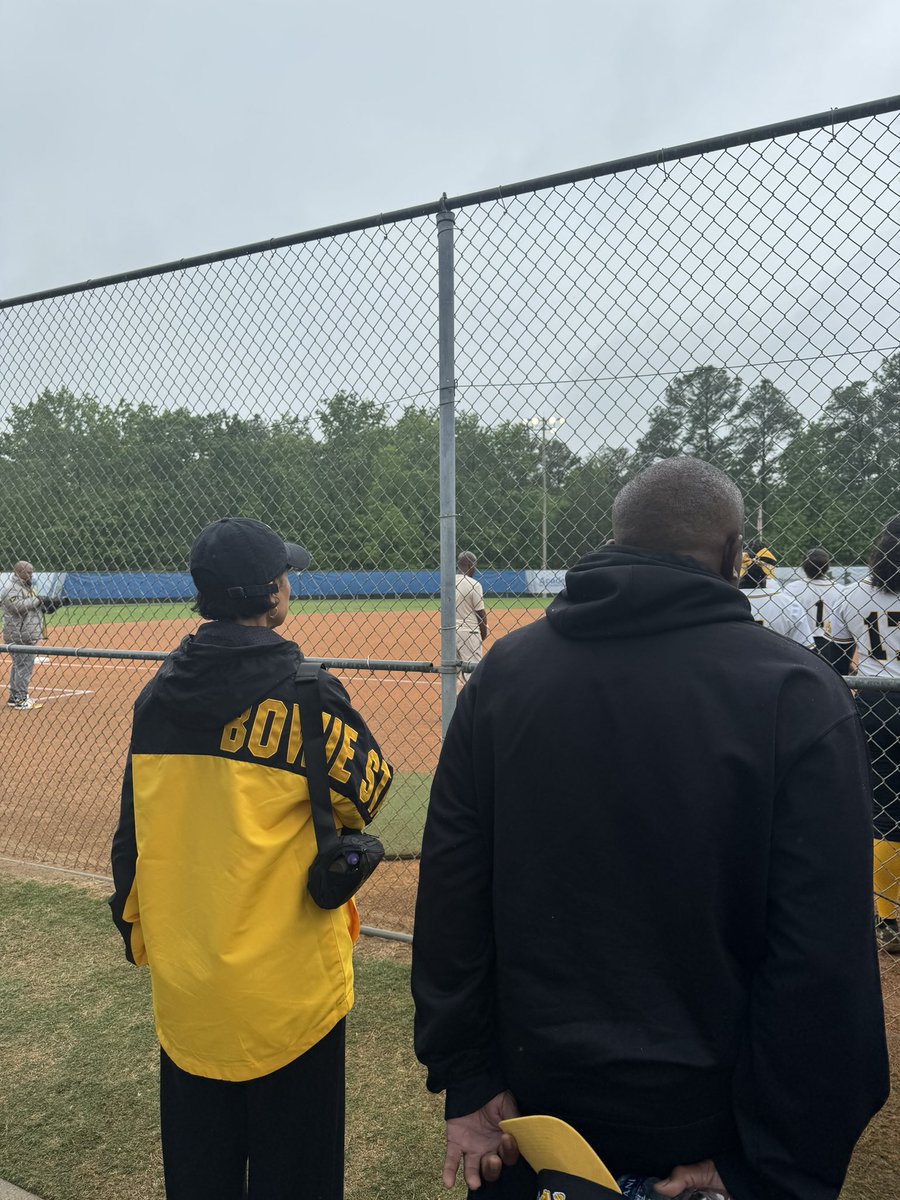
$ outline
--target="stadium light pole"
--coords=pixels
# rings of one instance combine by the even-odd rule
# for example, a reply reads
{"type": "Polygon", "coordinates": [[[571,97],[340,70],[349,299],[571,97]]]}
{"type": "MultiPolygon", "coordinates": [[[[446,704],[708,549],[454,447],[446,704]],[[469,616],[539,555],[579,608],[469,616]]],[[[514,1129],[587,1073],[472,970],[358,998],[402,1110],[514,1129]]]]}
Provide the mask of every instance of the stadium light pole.
{"type": "Polygon", "coordinates": [[[547,431],[556,429],[565,423],[565,418],[555,415],[549,417],[535,416],[527,420],[525,424],[533,428],[540,428],[541,432],[542,509],[542,569],[546,571],[548,564],[548,480],[546,450],[547,436],[547,431]]]}

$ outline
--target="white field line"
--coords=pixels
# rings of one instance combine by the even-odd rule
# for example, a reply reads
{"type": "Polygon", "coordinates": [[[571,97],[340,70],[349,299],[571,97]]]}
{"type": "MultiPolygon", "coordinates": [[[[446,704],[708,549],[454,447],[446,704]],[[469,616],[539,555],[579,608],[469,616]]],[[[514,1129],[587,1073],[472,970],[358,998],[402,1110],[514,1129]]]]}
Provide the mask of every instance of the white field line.
{"type": "Polygon", "coordinates": [[[161,661],[138,661],[115,664],[110,664],[95,660],[78,659],[77,661],[83,665],[87,665],[95,669],[114,670],[157,670],[162,665],[161,661]]]}
{"type": "Polygon", "coordinates": [[[66,689],[38,687],[30,689],[42,704],[52,701],[79,696],[85,696],[94,694],[93,690],[83,689],[66,689]],[[60,694],[52,695],[47,695],[48,692],[55,692],[60,694]]]}
{"type": "Polygon", "coordinates": [[[63,694],[79,694],[77,691],[72,689],[61,687],[42,686],[30,690],[46,692],[55,692],[63,694]]]}

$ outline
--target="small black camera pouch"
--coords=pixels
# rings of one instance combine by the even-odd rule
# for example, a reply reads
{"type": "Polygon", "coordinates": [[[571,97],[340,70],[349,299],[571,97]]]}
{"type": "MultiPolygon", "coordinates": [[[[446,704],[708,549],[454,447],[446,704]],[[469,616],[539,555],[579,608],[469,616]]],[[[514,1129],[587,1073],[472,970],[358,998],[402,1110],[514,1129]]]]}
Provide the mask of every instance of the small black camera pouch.
{"type": "Polygon", "coordinates": [[[378,839],[368,834],[343,829],[339,835],[334,824],[325,750],[319,678],[321,667],[302,661],[297,668],[296,679],[305,764],[318,852],[309,870],[307,888],[317,906],[324,909],[336,909],[347,903],[384,858],[384,847],[378,839]]]}

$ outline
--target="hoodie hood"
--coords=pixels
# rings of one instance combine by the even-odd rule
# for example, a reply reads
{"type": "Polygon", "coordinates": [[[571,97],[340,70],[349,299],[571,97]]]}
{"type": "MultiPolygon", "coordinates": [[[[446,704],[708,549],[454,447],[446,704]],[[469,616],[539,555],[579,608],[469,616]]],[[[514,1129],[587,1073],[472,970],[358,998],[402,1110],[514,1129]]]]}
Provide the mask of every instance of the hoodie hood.
{"type": "Polygon", "coordinates": [[[211,728],[223,725],[292,677],[303,657],[296,644],[283,638],[272,630],[239,625],[233,622],[219,621],[201,625],[196,634],[187,636],[165,662],[153,681],[153,696],[175,720],[193,728],[211,728]]]}
{"type": "Polygon", "coordinates": [[[597,640],[614,637],[644,636],[687,627],[727,621],[752,621],[749,603],[736,587],[690,558],[622,546],[610,545],[586,556],[567,572],[564,590],[553,600],[546,612],[548,622],[557,633],[572,640],[597,640]]]}

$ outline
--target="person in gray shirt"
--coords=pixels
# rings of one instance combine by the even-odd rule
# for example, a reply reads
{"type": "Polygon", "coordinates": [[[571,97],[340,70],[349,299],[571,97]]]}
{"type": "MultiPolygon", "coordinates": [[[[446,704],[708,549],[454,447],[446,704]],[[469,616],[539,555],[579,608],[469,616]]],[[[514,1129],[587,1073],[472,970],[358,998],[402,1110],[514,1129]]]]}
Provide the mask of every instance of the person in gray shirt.
{"type": "MultiPolygon", "coordinates": [[[[44,617],[48,604],[33,589],[33,565],[26,561],[19,561],[14,566],[11,580],[3,591],[2,599],[3,621],[3,639],[7,644],[20,645],[36,645],[44,636],[44,617]]],[[[19,710],[27,710],[39,706],[29,697],[28,692],[36,655],[26,654],[13,654],[9,685],[8,707],[19,710]]]]}

